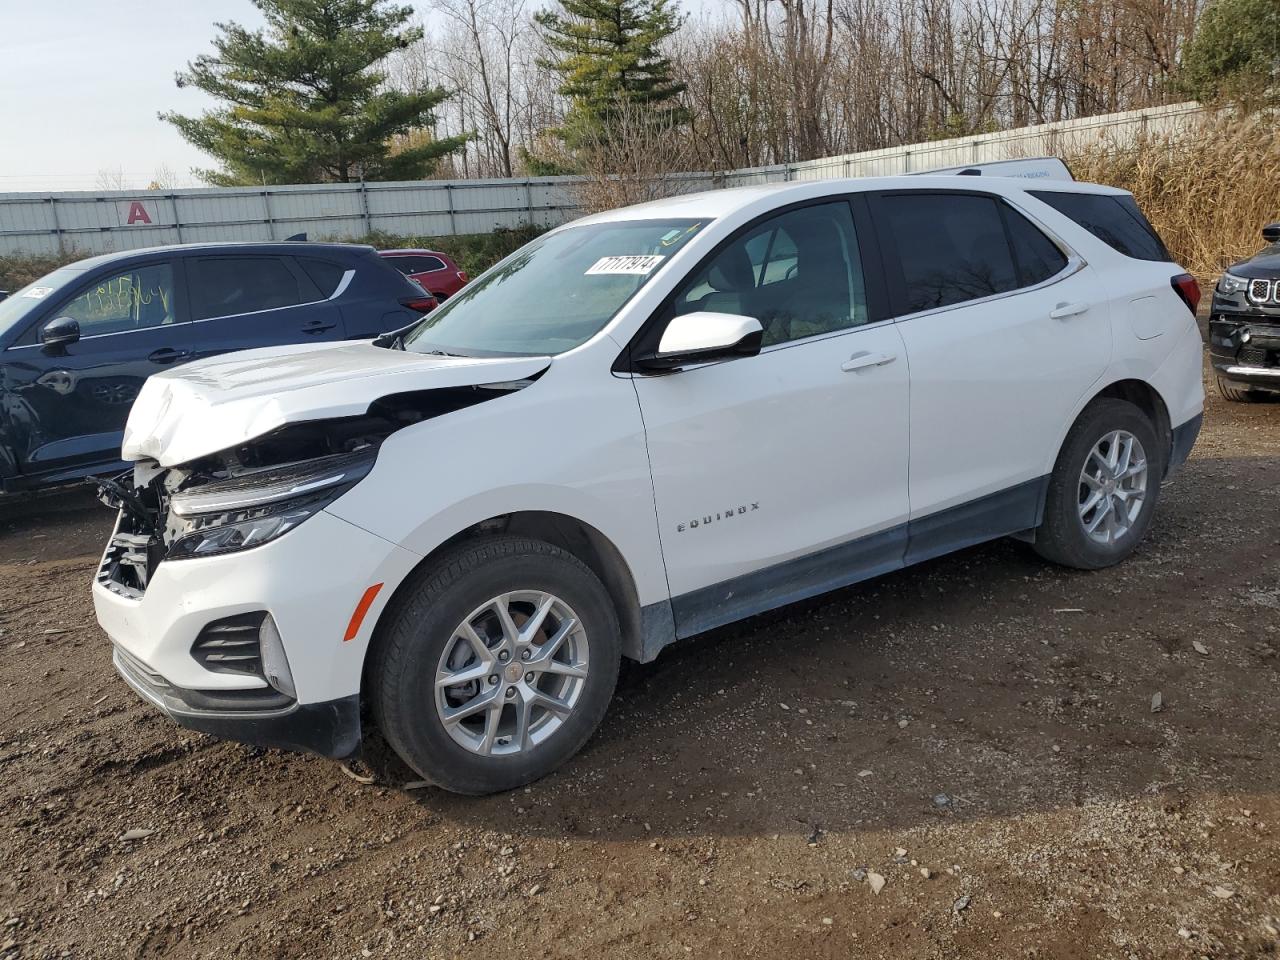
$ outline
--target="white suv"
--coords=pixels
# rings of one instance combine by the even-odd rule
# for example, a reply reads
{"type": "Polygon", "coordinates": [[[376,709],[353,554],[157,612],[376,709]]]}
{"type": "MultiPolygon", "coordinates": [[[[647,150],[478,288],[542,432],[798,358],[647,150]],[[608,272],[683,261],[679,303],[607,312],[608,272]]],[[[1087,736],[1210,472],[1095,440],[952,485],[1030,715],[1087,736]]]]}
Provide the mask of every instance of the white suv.
{"type": "Polygon", "coordinates": [[[339,757],[354,754],[370,721],[422,777],[472,795],[518,786],[553,770],[583,746],[606,712],[622,656],[648,662],[674,640],[967,546],[1012,534],[1052,561],[1088,570],[1114,564],[1135,549],[1151,522],[1162,480],[1186,458],[1200,427],[1203,398],[1195,282],[1175,265],[1128,193],[1064,180],[931,176],[799,183],[689,195],[589,217],[548,232],[496,266],[410,330],[372,342],[270,348],[210,359],[150,378],[130,415],[123,452],[136,469],[104,487],[120,515],[92,590],[124,679],[181,724],[223,736],[339,757]]]}

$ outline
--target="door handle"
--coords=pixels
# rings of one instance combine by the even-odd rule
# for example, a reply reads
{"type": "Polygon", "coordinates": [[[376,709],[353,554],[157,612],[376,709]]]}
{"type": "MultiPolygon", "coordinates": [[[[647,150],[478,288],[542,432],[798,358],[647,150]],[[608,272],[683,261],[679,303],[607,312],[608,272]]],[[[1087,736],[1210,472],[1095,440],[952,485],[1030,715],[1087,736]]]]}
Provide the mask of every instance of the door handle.
{"type": "Polygon", "coordinates": [[[1058,320],[1065,319],[1085,313],[1089,310],[1089,304],[1084,302],[1068,303],[1064,302],[1058,304],[1049,314],[1050,318],[1058,320]]]}
{"type": "Polygon", "coordinates": [[[845,372],[851,372],[871,367],[882,366],[892,362],[896,359],[896,355],[866,351],[859,351],[853,355],[841,365],[841,370],[845,372]]]}
{"type": "Polygon", "coordinates": [[[185,359],[191,356],[191,351],[187,350],[180,350],[169,347],[157,349],[148,355],[148,361],[159,364],[166,364],[185,359]]]}
{"type": "Polygon", "coordinates": [[[332,329],[337,325],[332,323],[326,324],[316,321],[302,328],[301,332],[305,334],[315,334],[324,332],[332,329]]]}

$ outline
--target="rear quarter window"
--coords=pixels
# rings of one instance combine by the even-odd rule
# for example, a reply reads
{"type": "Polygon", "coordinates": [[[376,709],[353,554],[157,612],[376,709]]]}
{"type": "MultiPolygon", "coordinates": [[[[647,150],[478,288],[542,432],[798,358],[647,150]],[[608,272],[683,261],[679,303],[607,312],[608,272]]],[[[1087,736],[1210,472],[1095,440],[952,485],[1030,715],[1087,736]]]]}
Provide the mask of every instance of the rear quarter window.
{"type": "Polygon", "coordinates": [[[1063,214],[1120,253],[1135,259],[1160,262],[1171,262],[1173,258],[1152,226],[1131,196],[1122,196],[1051,191],[1028,191],[1031,195],[1063,214]]]}
{"type": "Polygon", "coordinates": [[[346,268],[339,264],[325,260],[310,258],[298,258],[298,262],[309,277],[315,284],[323,299],[327,299],[332,296],[337,289],[345,272],[346,268]]]}

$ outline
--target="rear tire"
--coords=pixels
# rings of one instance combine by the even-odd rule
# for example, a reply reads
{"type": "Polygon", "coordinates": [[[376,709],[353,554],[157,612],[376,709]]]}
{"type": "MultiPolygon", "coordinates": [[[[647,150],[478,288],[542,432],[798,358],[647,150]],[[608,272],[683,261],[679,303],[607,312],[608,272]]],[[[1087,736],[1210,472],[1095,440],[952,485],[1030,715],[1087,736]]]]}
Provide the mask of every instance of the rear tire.
{"type": "Polygon", "coordinates": [[[1050,478],[1043,521],[1037,530],[1034,548],[1044,558],[1061,565],[1081,569],[1100,569],[1122,561],[1134,550],[1149,528],[1157,501],[1167,453],[1148,417],[1137,407],[1123,400],[1107,398],[1095,401],[1083,411],[1067,435],[1050,478]]]}
{"type": "Polygon", "coordinates": [[[598,578],[575,556],[549,543],[521,537],[500,536],[465,542],[408,581],[380,629],[368,682],[375,722],[394,751],[426,780],[456,793],[479,795],[508,790],[544,776],[576,754],[602,721],[615,686],[621,657],[620,628],[610,597],[598,578]]]}
{"type": "Polygon", "coordinates": [[[1231,402],[1248,403],[1257,402],[1262,399],[1261,393],[1247,387],[1234,384],[1220,376],[1216,376],[1216,382],[1219,393],[1227,400],[1231,402]]]}

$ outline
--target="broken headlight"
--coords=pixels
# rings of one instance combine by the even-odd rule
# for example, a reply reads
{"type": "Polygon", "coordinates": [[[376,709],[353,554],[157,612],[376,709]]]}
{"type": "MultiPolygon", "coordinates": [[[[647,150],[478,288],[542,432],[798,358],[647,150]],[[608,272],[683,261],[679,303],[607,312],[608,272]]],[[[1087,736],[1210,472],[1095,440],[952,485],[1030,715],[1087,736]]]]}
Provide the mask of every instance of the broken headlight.
{"type": "Polygon", "coordinates": [[[367,475],[374,462],[374,449],[353,454],[340,454],[250,473],[175,493],[170,500],[170,544],[166,559],[177,559],[208,556],[248,549],[274,540],[314,515],[367,475]]]}

